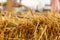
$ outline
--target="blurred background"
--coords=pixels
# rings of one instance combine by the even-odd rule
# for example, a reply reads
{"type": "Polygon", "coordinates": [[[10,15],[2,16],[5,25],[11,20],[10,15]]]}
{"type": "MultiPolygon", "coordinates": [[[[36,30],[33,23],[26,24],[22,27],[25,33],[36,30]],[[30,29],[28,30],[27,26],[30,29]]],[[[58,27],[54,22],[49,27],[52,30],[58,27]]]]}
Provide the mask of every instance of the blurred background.
{"type": "MultiPolygon", "coordinates": [[[[16,2],[24,5],[30,8],[31,8],[31,9],[34,13],[36,11],[41,12],[49,10],[53,9],[52,10],[54,9],[51,8],[52,0],[11,0],[13,1],[13,5],[15,6],[19,6],[15,4],[16,2]]],[[[7,1],[9,0],[0,0],[0,9],[3,10],[1,9],[6,10],[8,8],[5,6],[7,1]]],[[[18,11],[22,10],[26,10],[24,8],[16,7],[15,7],[14,11],[18,12],[18,11]]],[[[60,8],[59,4],[58,3],[59,8],[60,8]]],[[[57,4],[58,2],[55,3],[57,4]]]]}

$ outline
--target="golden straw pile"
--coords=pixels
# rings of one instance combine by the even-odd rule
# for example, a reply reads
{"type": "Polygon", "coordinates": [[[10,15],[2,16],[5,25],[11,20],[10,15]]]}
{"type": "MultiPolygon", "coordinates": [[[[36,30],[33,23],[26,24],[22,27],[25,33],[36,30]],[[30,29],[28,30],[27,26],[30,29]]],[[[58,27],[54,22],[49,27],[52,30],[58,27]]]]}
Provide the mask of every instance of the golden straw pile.
{"type": "Polygon", "coordinates": [[[28,12],[27,13],[23,13],[19,14],[20,13],[16,14],[12,14],[11,11],[8,15],[4,13],[5,14],[0,14],[0,40],[60,40],[60,14],[55,13],[57,14],[55,14],[50,12],[42,13],[34,13],[33,15],[28,12]]]}

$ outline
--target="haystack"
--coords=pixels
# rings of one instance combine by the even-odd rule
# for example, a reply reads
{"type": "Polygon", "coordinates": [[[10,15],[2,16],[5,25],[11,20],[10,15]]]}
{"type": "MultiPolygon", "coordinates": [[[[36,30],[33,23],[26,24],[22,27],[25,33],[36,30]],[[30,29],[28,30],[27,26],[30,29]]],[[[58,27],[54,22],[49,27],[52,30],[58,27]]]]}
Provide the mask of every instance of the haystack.
{"type": "Polygon", "coordinates": [[[2,16],[1,14],[0,18],[0,40],[60,40],[60,14],[55,14],[54,16],[54,13],[49,12],[42,14],[44,13],[34,13],[33,15],[28,12],[26,13],[24,13],[19,15],[15,15],[13,16],[12,14],[8,14],[11,16],[5,16],[7,15],[2,16]]]}

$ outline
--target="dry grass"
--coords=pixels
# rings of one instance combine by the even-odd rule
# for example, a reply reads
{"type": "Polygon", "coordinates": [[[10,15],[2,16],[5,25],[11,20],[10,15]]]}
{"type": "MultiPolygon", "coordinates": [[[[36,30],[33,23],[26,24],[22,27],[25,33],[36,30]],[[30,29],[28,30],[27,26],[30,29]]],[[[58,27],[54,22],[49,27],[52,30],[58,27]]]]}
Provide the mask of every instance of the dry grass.
{"type": "Polygon", "coordinates": [[[55,14],[54,16],[54,13],[48,12],[43,14],[41,13],[36,13],[32,15],[28,12],[27,13],[19,14],[14,14],[14,15],[10,13],[8,14],[10,15],[5,15],[4,13],[4,16],[0,16],[0,40],[60,40],[60,14],[55,14]]]}

